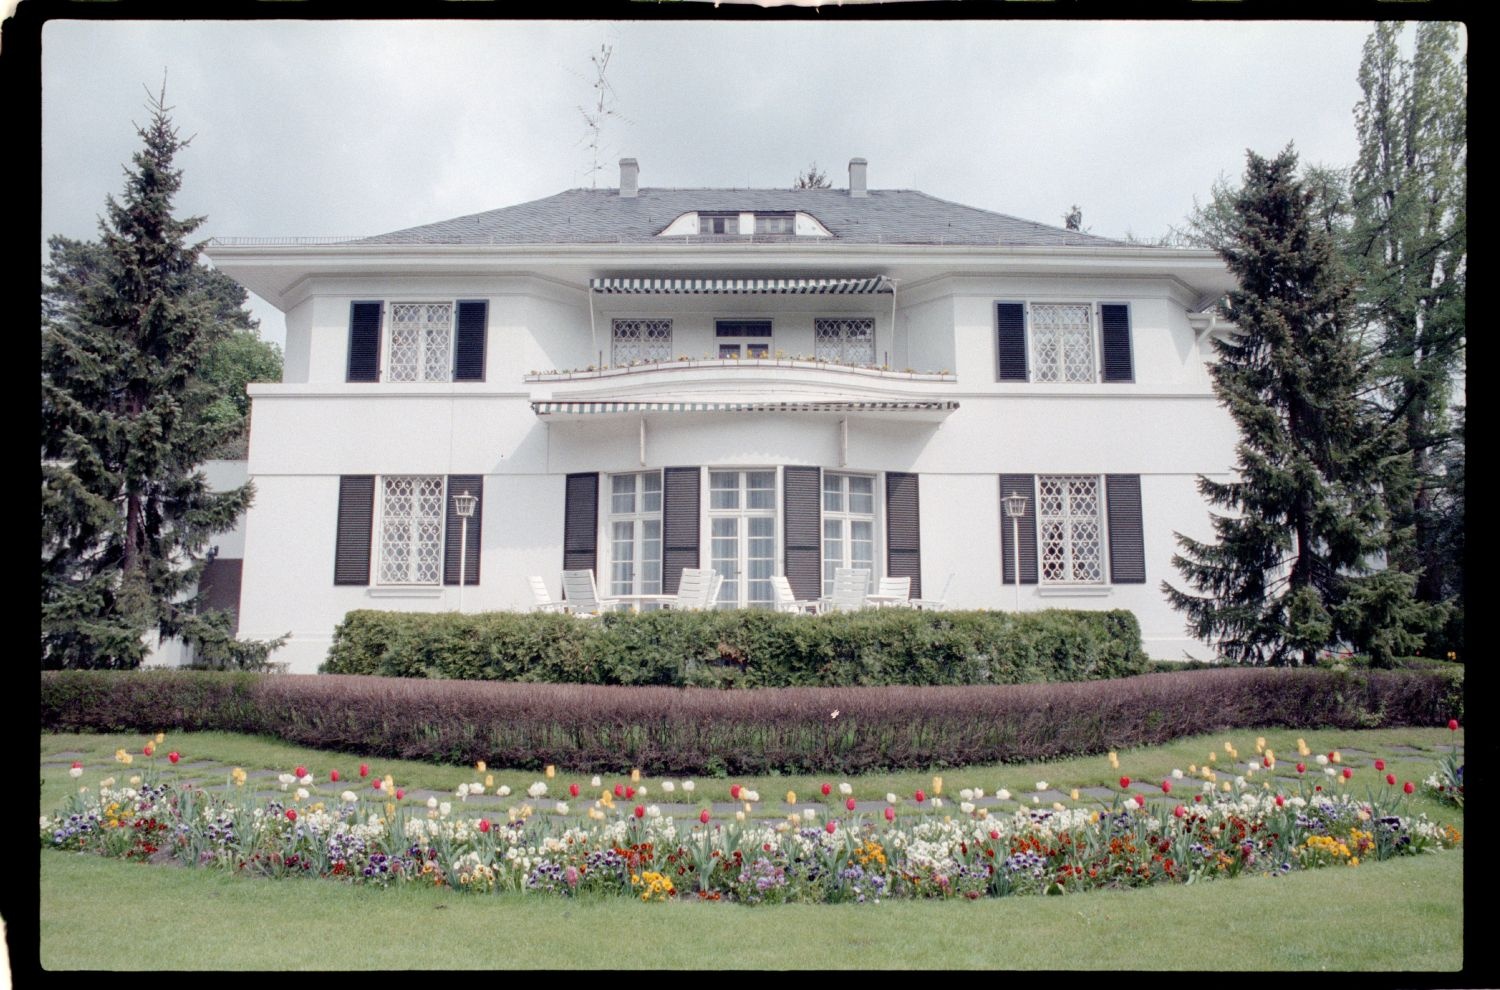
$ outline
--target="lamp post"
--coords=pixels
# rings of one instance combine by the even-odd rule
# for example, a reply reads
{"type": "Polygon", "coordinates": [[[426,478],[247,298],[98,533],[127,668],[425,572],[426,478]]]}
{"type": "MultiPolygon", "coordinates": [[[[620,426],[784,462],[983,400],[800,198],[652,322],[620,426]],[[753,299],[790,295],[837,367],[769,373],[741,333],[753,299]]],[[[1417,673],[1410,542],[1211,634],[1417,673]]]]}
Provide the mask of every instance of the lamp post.
{"type": "Polygon", "coordinates": [[[1006,515],[1011,518],[1013,526],[1013,565],[1015,581],[1015,608],[1019,613],[1020,607],[1019,529],[1019,519],[1025,515],[1029,500],[1026,495],[1017,492],[1004,497],[1002,501],[1006,515]]]}
{"type": "Polygon", "coordinates": [[[463,612],[463,592],[465,583],[467,555],[467,526],[477,507],[478,498],[467,491],[453,496],[454,509],[461,521],[461,544],[459,566],[459,588],[458,611],[463,612]]]}

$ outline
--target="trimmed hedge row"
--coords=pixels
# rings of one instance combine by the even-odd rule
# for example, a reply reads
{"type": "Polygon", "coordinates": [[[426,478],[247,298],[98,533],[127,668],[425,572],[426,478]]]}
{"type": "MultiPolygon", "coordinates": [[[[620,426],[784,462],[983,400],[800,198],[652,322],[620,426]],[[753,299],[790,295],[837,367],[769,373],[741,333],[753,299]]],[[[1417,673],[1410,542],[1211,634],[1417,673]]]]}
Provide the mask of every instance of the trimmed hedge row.
{"type": "Polygon", "coordinates": [[[1147,663],[1136,618],[1130,611],[951,612],[881,609],[810,617],[760,610],[607,614],[599,621],[581,621],[566,615],[501,612],[471,614],[352,611],[337,628],[323,673],[447,679],[626,685],[753,687],[1005,684],[1111,678],[1145,672],[1147,663]]]}
{"type": "Polygon", "coordinates": [[[637,766],[663,774],[748,774],[774,772],[858,772],[1056,758],[1166,742],[1176,737],[1246,727],[1349,728],[1440,724],[1463,716],[1462,677],[1431,671],[1337,671],[1241,668],[1151,675],[1106,682],[956,687],[803,688],[726,691],[685,688],[512,684],[365,677],[158,671],[137,672],[69,671],[42,674],[41,721],[43,731],[217,730],[276,736],[292,743],[382,757],[534,768],[554,763],[581,772],[621,772],[637,766]]]}

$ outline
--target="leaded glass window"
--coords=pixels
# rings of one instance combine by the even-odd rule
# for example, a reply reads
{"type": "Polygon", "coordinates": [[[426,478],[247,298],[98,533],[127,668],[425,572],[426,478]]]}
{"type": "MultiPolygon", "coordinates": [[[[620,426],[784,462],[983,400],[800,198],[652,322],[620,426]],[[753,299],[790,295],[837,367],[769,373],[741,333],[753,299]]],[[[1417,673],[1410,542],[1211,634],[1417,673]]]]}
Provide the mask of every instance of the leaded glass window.
{"type": "Polygon", "coordinates": [[[874,318],[833,318],[815,319],[815,356],[817,360],[860,366],[875,364],[874,328],[874,318]]]}
{"type": "Polygon", "coordinates": [[[673,357],[672,346],[672,320],[628,319],[613,320],[613,341],[612,364],[618,368],[638,363],[654,363],[671,361],[673,357]]]}
{"type": "Polygon", "coordinates": [[[420,303],[391,303],[390,381],[400,382],[448,381],[452,379],[453,304],[424,302],[420,303]]]}
{"type": "Polygon", "coordinates": [[[1078,383],[1095,381],[1092,308],[1089,304],[1057,303],[1034,303],[1029,306],[1032,353],[1032,381],[1078,383]]]}
{"type": "Polygon", "coordinates": [[[1103,533],[1099,477],[1095,476],[1039,476],[1037,518],[1039,535],[1038,548],[1042,581],[1064,583],[1098,583],[1104,580],[1102,559],[1103,533]]]}
{"type": "Polygon", "coordinates": [[[444,478],[440,476],[388,476],[383,479],[381,505],[379,582],[389,584],[436,584],[440,582],[443,547],[444,509],[444,478]]]}

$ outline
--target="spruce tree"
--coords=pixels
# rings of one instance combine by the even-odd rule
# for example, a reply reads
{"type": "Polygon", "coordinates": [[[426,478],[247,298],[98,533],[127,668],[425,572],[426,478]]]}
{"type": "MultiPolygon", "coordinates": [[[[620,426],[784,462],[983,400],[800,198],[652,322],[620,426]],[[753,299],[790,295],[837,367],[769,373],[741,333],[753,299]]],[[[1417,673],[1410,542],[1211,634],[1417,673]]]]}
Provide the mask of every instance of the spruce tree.
{"type": "Polygon", "coordinates": [[[199,245],[187,241],[203,218],[175,218],[172,201],[182,182],[173,158],[185,145],[169,118],[164,94],[149,101],[150,122],[137,130],[143,144],[128,170],[121,201],[108,197],[97,252],[55,238],[43,293],[41,362],[42,588],[41,650],[43,667],[138,667],[148,647],[145,637],[150,630],[227,650],[223,617],[200,616],[188,594],[202,570],[202,551],[211,535],[229,530],[251,501],[251,486],[212,494],[197,467],[239,427],[207,414],[220,396],[198,371],[217,341],[232,332],[198,272],[199,245]]]}
{"type": "Polygon", "coordinates": [[[1173,561],[1198,595],[1162,583],[1169,601],[1186,614],[1191,634],[1215,643],[1225,657],[1241,662],[1279,664],[1314,662],[1318,650],[1350,638],[1383,651],[1410,652],[1400,575],[1367,572],[1383,544],[1384,513],[1376,482],[1388,441],[1360,397],[1363,381],[1351,320],[1351,282],[1317,213],[1317,193],[1306,190],[1296,177],[1296,157],[1290,147],[1272,161],[1250,153],[1244,184],[1234,202],[1221,255],[1239,283],[1222,307],[1237,331],[1213,342],[1218,358],[1211,370],[1215,392],[1241,430],[1234,480],[1222,482],[1200,477],[1198,489],[1211,504],[1230,511],[1212,518],[1218,541],[1206,544],[1177,534],[1180,552],[1173,561]],[[1351,603],[1374,609],[1377,604],[1390,612],[1371,618],[1351,603]]]}

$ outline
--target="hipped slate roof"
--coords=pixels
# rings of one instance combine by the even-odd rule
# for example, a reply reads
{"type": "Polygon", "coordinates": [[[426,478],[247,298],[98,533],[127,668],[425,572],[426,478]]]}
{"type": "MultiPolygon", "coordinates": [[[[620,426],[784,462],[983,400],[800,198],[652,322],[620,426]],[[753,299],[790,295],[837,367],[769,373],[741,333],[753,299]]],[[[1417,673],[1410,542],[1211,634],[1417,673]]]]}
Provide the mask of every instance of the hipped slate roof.
{"type": "Polygon", "coordinates": [[[1045,247],[1072,246],[1126,246],[1122,242],[945,201],[914,190],[871,190],[866,197],[852,197],[843,189],[674,189],[642,188],[637,197],[621,197],[616,189],[572,189],[544,199],[361,239],[364,244],[560,244],[745,242],[751,238],[732,235],[657,238],[659,233],[681,214],[696,211],[807,212],[832,232],[833,238],[786,235],[756,235],[756,242],[875,244],[959,244],[1045,247]]]}

